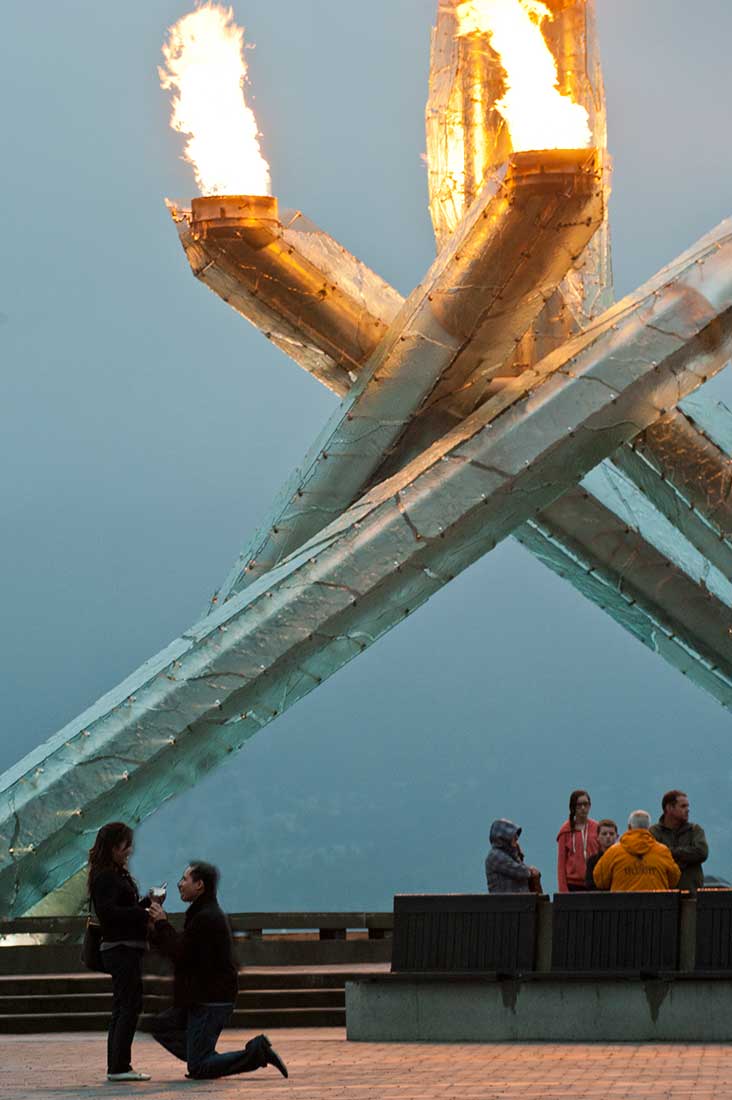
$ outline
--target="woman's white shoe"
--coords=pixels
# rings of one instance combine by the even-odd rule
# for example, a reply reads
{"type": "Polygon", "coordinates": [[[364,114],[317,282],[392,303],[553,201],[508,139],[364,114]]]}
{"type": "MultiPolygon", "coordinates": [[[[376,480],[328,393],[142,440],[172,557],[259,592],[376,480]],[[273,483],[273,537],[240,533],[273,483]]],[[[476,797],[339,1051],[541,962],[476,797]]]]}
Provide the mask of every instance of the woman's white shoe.
{"type": "Polygon", "coordinates": [[[130,1070],[122,1073],[111,1074],[107,1074],[107,1080],[117,1082],[138,1082],[151,1080],[151,1076],[145,1073],[130,1070]]]}

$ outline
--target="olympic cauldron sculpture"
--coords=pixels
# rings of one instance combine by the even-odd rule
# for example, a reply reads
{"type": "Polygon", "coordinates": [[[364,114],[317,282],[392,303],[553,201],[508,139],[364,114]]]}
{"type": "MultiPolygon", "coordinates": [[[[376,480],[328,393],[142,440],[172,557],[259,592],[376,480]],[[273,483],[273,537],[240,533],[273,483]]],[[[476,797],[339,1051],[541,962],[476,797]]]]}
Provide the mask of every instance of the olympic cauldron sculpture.
{"type": "MultiPolygon", "coordinates": [[[[607,207],[610,179],[604,98],[592,0],[441,0],[433,36],[427,124],[430,206],[438,247],[436,262],[407,300],[297,211],[280,211],[258,148],[255,120],[241,99],[239,122],[249,135],[248,187],[236,191],[197,161],[201,197],[171,211],[193,273],[342,400],[199,622],[0,779],[0,912],[10,916],[77,909],[88,839],[106,819],[142,820],[165,799],[185,789],[408,615],[470,564],[510,534],[639,639],[728,707],[732,705],[732,414],[692,393],[727,363],[732,352],[732,221],[726,221],[623,301],[613,305],[607,207]]],[[[208,34],[223,35],[241,59],[241,36],[227,12],[208,5],[177,23],[168,42],[163,82],[176,91],[174,125],[193,134],[188,61],[208,34]]]]}

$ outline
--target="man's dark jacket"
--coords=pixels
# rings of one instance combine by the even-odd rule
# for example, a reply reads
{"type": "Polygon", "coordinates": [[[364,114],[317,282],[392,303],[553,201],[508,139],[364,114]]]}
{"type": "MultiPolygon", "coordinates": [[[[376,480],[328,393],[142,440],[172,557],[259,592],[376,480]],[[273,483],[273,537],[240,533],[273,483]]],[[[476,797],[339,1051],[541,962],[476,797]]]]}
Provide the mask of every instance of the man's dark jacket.
{"type": "Polygon", "coordinates": [[[594,883],[594,869],[597,864],[604,854],[604,852],[598,851],[598,852],[588,857],[586,867],[586,886],[589,891],[599,891],[599,887],[594,883]]]}
{"type": "Polygon", "coordinates": [[[101,927],[102,939],[108,943],[122,941],[140,941],[144,944],[147,939],[149,918],[145,906],[150,906],[149,898],[140,901],[136,885],[130,874],[124,870],[108,869],[97,872],[91,883],[91,900],[101,927]]]}
{"type": "Polygon", "coordinates": [[[235,1003],[238,991],[238,970],[234,958],[233,941],[228,919],[214,896],[203,895],[191,904],[186,913],[183,932],[177,932],[167,920],[155,922],[154,946],[163,954],[172,960],[174,967],[174,1002],[177,1007],[187,1007],[195,1004],[216,1003],[235,1003]]]}
{"type": "Polygon", "coordinates": [[[708,847],[704,831],[701,826],[688,822],[684,823],[677,829],[671,829],[663,825],[663,816],[657,824],[651,826],[650,831],[657,840],[669,848],[675,861],[681,869],[681,877],[676,889],[695,891],[703,886],[703,873],[701,865],[708,857],[708,847]]]}

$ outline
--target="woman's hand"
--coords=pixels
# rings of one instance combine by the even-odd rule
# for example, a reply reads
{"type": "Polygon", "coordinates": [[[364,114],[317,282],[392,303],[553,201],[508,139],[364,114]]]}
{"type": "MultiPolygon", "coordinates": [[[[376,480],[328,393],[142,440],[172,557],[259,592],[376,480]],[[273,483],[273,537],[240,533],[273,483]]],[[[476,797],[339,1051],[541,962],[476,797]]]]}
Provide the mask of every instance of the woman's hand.
{"type": "Polygon", "coordinates": [[[152,901],[148,910],[151,920],[155,923],[167,920],[167,915],[158,901],[152,901]]]}

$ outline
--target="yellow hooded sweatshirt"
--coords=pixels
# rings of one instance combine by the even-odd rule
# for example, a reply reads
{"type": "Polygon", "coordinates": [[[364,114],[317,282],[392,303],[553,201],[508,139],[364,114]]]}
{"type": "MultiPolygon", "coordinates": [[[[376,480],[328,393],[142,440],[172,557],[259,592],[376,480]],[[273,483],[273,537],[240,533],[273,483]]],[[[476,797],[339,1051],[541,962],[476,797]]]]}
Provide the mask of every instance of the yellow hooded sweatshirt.
{"type": "Polygon", "coordinates": [[[593,875],[595,884],[602,890],[647,892],[672,889],[677,885],[681,872],[667,847],[656,840],[648,829],[632,829],[623,834],[618,843],[610,847],[596,864],[593,875]]]}

